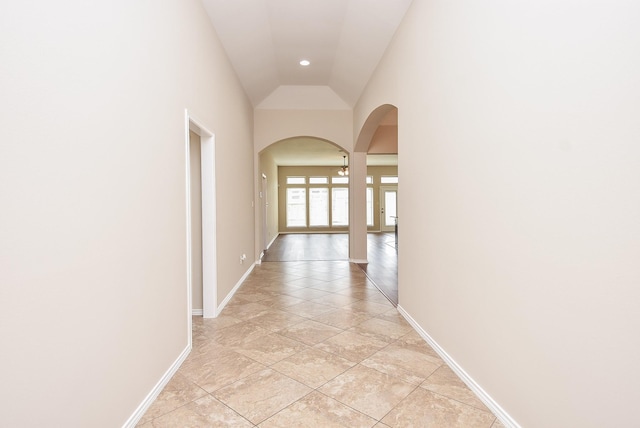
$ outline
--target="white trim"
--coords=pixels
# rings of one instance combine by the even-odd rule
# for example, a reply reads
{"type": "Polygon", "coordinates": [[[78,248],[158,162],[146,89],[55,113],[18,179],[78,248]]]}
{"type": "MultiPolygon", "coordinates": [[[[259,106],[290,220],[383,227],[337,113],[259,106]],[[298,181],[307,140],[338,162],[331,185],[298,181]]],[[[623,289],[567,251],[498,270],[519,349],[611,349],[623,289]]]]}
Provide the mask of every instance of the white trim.
{"type": "Polygon", "coordinates": [[[507,428],[522,428],[477,382],[475,382],[460,365],[456,363],[453,359],[409,314],[405,309],[398,305],[397,309],[399,312],[425,341],[432,347],[445,362],[461,379],[507,428]]]}
{"type": "Polygon", "coordinates": [[[271,247],[272,243],[273,244],[280,234],[281,233],[277,233],[267,246],[267,249],[271,247]]]}
{"type": "Polygon", "coordinates": [[[217,279],[216,220],[215,163],[214,135],[208,138],[201,138],[201,164],[202,198],[202,227],[203,289],[203,316],[206,318],[215,317],[217,302],[217,279]]]}
{"type": "Polygon", "coordinates": [[[262,251],[261,252],[258,257],[258,259],[255,264],[259,264],[258,265],[262,264],[262,260],[266,253],[265,253],[271,246],[273,244],[280,234],[281,233],[277,233],[274,237],[268,244],[266,249],[262,251]]]}
{"type": "Polygon", "coordinates": [[[216,312],[216,316],[220,314],[221,312],[237,291],[242,285],[245,280],[249,275],[255,267],[255,263],[254,262],[236,284],[229,294],[227,296],[221,303],[216,312]]]}
{"type": "Polygon", "coordinates": [[[188,347],[192,347],[192,322],[190,314],[192,306],[192,239],[191,210],[191,187],[190,154],[190,127],[189,114],[185,108],[185,160],[186,164],[185,171],[185,182],[186,190],[185,194],[186,200],[186,238],[187,292],[187,329],[188,347]]]}
{"type": "Polygon", "coordinates": [[[191,344],[190,342],[180,355],[165,373],[125,423],[124,423],[123,428],[131,428],[135,427],[142,417],[153,403],[190,353],[191,349],[191,344]]]}
{"type": "Polygon", "coordinates": [[[385,209],[386,211],[386,203],[384,203],[384,195],[386,191],[396,191],[396,216],[397,214],[398,185],[399,184],[381,184],[379,187],[380,197],[379,201],[380,213],[379,226],[380,232],[384,232],[386,233],[395,231],[395,225],[389,226],[385,226],[386,212],[383,213],[382,210],[385,209]]]}
{"type": "Polygon", "coordinates": [[[203,314],[203,309],[192,309],[191,314],[193,316],[202,316],[203,314]]]}
{"type": "Polygon", "coordinates": [[[366,259],[349,259],[350,264],[351,263],[362,264],[368,264],[368,260],[366,259]]]}
{"type": "MultiPolygon", "coordinates": [[[[189,131],[192,131],[200,136],[201,162],[202,221],[202,236],[203,304],[203,317],[212,318],[216,316],[217,296],[217,264],[216,241],[216,203],[215,180],[215,135],[185,109],[186,133],[186,158],[187,192],[187,253],[188,271],[187,276],[189,309],[188,307],[189,329],[191,329],[192,300],[191,295],[192,282],[191,273],[192,262],[191,247],[191,229],[190,177],[191,171],[189,149],[189,131]]],[[[191,337],[191,330],[188,336],[191,337]]]]}

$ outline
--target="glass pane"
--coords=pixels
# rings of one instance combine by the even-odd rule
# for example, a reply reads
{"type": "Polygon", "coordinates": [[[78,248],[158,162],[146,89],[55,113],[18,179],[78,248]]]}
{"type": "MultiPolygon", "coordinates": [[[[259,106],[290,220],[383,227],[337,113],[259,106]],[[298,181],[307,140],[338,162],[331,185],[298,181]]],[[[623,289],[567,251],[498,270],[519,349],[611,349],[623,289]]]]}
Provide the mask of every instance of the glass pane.
{"type": "Polygon", "coordinates": [[[287,203],[286,207],[287,227],[306,227],[306,189],[302,188],[289,188],[287,191],[287,203]]]}
{"type": "Polygon", "coordinates": [[[366,210],[367,226],[372,226],[374,225],[374,221],[373,219],[374,215],[373,204],[374,206],[373,197],[373,188],[369,187],[366,190],[366,210]]]}
{"type": "Polygon", "coordinates": [[[366,184],[373,184],[373,176],[367,176],[366,179],[366,184]]]}
{"type": "Polygon", "coordinates": [[[335,184],[348,184],[349,180],[348,177],[332,177],[332,183],[335,184]]]}
{"type": "Polygon", "coordinates": [[[306,182],[306,178],[304,177],[287,177],[286,182],[288,184],[305,184],[306,182]]]}
{"type": "Polygon", "coordinates": [[[385,226],[394,226],[395,224],[396,211],[397,191],[384,191],[385,203],[385,226]]]}
{"type": "Polygon", "coordinates": [[[309,222],[310,226],[329,226],[329,218],[328,211],[329,207],[328,188],[309,188],[309,222]]]}
{"type": "Polygon", "coordinates": [[[349,201],[348,188],[332,188],[332,226],[348,226],[349,222],[349,201]]]}
{"type": "Polygon", "coordinates": [[[398,177],[396,176],[382,176],[381,179],[381,183],[384,184],[397,184],[398,182],[398,177]]]}
{"type": "Polygon", "coordinates": [[[310,177],[309,180],[309,184],[328,184],[328,177],[310,177]]]}

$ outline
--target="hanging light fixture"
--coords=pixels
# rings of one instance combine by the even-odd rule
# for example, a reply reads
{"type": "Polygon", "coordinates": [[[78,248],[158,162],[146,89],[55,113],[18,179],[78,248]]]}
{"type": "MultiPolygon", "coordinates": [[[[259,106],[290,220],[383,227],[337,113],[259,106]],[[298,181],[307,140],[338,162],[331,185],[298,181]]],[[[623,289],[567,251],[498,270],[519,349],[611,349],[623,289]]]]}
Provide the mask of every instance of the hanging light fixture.
{"type": "Polygon", "coordinates": [[[348,176],[349,174],[349,170],[347,165],[346,164],[346,156],[343,156],[343,165],[339,171],[338,172],[339,175],[342,176],[348,176]]]}

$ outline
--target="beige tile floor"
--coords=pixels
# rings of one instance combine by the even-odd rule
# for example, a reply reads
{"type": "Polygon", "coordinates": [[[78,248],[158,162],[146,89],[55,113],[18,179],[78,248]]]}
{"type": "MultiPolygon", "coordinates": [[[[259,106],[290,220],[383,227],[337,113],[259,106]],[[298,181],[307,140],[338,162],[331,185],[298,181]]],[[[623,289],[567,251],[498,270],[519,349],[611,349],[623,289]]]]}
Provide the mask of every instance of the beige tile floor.
{"type": "Polygon", "coordinates": [[[193,351],[137,425],[143,427],[315,427],[478,427],[497,428],[503,426],[496,418],[424,341],[371,283],[357,266],[344,261],[270,262],[257,266],[217,319],[193,318],[193,351]]]}

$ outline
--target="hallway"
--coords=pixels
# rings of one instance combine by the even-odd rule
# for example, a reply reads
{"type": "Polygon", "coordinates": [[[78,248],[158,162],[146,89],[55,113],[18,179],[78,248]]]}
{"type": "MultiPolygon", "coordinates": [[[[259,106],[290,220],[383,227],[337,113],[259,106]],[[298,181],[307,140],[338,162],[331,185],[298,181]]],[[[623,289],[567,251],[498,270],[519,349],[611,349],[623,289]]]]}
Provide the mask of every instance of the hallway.
{"type": "Polygon", "coordinates": [[[296,261],[258,264],[217,319],[193,318],[193,351],[138,424],[142,427],[293,427],[306,426],[329,427],[476,427],[497,428],[503,426],[495,417],[457,377],[370,282],[360,268],[345,261],[296,261]]]}

